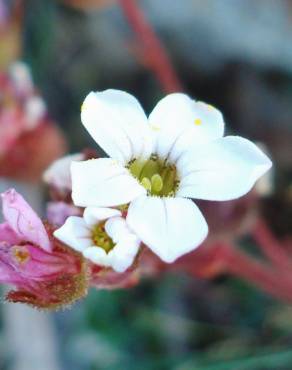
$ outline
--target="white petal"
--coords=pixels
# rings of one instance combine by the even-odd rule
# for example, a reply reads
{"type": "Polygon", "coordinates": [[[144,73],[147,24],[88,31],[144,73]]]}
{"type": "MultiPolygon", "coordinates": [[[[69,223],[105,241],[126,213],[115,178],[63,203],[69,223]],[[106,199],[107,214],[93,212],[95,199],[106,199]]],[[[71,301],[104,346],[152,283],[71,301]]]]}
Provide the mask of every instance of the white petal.
{"type": "Polygon", "coordinates": [[[112,268],[117,272],[123,272],[127,270],[133,263],[138,252],[140,244],[139,240],[136,236],[132,234],[125,237],[118,243],[116,245],[112,251],[110,251],[112,268]]]}
{"type": "Polygon", "coordinates": [[[83,218],[74,216],[70,216],[66,221],[65,224],[54,232],[54,236],[61,241],[74,249],[78,251],[82,251],[86,248],[92,245],[91,234],[90,230],[85,223],[83,218]]]}
{"type": "Polygon", "coordinates": [[[129,235],[130,233],[129,229],[124,218],[120,217],[113,217],[109,219],[108,219],[105,224],[105,229],[107,233],[116,244],[122,237],[129,235]]]}
{"type": "Polygon", "coordinates": [[[34,89],[31,72],[30,68],[23,62],[19,61],[16,61],[11,64],[9,68],[9,72],[10,76],[13,81],[13,84],[19,94],[26,96],[29,94],[31,94],[34,89]]]}
{"type": "Polygon", "coordinates": [[[224,124],[222,115],[218,110],[211,106],[202,102],[196,102],[184,94],[176,93],[167,96],[159,102],[150,115],[149,118],[150,127],[156,139],[155,145],[153,151],[163,158],[169,157],[170,161],[175,161],[180,154],[191,145],[198,146],[210,141],[214,140],[223,136],[224,124]]]}
{"type": "Polygon", "coordinates": [[[189,197],[200,199],[225,201],[237,198],[245,194],[251,189],[258,178],[268,171],[272,164],[268,157],[254,144],[250,141],[239,137],[231,136],[219,139],[209,144],[202,151],[190,151],[182,156],[181,160],[176,164],[181,178],[180,186],[177,193],[178,196],[189,197]]]}
{"type": "Polygon", "coordinates": [[[106,90],[102,92],[91,92],[86,98],[82,106],[81,119],[83,124],[93,138],[98,144],[110,157],[114,158],[124,164],[133,158],[142,157],[148,158],[151,153],[152,149],[151,135],[147,123],[147,118],[139,102],[131,95],[125,92],[117,90],[106,90]]]}
{"type": "Polygon", "coordinates": [[[92,261],[94,263],[100,266],[110,267],[111,265],[111,257],[106,253],[104,249],[100,248],[101,247],[92,246],[83,251],[83,256],[88,259],[92,261]]]}
{"type": "Polygon", "coordinates": [[[139,196],[146,193],[146,191],[130,173],[127,169],[123,167],[113,160],[108,158],[102,158],[81,162],[73,162],[71,166],[72,182],[72,198],[75,205],[81,206],[110,207],[125,204],[139,196]]]}
{"type": "Polygon", "coordinates": [[[208,227],[205,220],[197,206],[191,200],[180,198],[141,197],[131,203],[128,212],[127,221],[130,227],[145,244],[164,261],[170,263],[174,261],[182,255],[191,251],[201,244],[207,235],[208,227]]]}
{"type": "Polygon", "coordinates": [[[71,177],[70,168],[72,161],[81,161],[84,159],[84,155],[81,153],[77,153],[75,154],[71,154],[61,158],[53,162],[46,170],[43,175],[43,180],[48,184],[54,186],[59,189],[70,190],[72,189],[71,177]]]}
{"type": "Polygon", "coordinates": [[[46,105],[44,101],[41,97],[37,96],[31,96],[27,101],[25,105],[26,124],[26,128],[27,130],[31,130],[35,128],[41,123],[40,121],[44,116],[46,113],[46,105]]]}
{"type": "Polygon", "coordinates": [[[84,212],[83,217],[87,225],[92,226],[97,224],[102,221],[115,216],[119,216],[121,215],[121,211],[112,208],[92,207],[87,207],[84,212]]]}

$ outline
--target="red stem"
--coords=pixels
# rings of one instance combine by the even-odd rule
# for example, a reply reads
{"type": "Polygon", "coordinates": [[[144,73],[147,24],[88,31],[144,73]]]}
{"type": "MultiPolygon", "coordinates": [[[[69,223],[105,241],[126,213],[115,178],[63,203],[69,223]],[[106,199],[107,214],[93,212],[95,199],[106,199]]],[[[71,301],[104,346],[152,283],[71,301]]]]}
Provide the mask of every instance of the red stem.
{"type": "Polygon", "coordinates": [[[120,0],[120,5],[124,13],[124,14],[136,35],[139,42],[141,42],[143,49],[143,54],[149,62],[149,68],[153,71],[165,92],[168,93],[182,91],[183,89],[165,49],[159,40],[153,29],[145,17],[142,10],[139,8],[138,1],[134,0],[120,0]]]}
{"type": "Polygon", "coordinates": [[[222,254],[221,258],[223,258],[227,272],[244,279],[277,298],[292,303],[292,280],[289,276],[281,274],[281,270],[277,270],[261,262],[256,260],[232,246],[224,245],[222,248],[222,254]]]}
{"type": "Polygon", "coordinates": [[[290,256],[286,252],[283,247],[274,236],[267,226],[263,220],[259,220],[255,226],[253,233],[253,236],[264,254],[270,259],[270,261],[274,263],[278,268],[288,270],[290,274],[292,270],[292,261],[290,256]]]}

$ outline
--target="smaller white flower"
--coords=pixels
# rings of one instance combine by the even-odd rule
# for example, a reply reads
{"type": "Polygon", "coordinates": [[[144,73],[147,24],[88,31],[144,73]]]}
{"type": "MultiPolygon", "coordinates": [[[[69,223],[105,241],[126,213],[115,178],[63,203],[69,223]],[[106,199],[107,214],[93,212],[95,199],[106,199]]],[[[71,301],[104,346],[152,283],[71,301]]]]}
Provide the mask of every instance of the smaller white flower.
{"type": "Polygon", "coordinates": [[[139,249],[140,241],[130,230],[127,225],[126,221],[122,216],[121,212],[118,209],[89,207],[85,209],[83,217],[72,216],[68,218],[63,226],[54,232],[55,237],[76,250],[82,253],[84,257],[101,266],[109,267],[113,268],[116,272],[123,272],[132,265],[139,249]]]}

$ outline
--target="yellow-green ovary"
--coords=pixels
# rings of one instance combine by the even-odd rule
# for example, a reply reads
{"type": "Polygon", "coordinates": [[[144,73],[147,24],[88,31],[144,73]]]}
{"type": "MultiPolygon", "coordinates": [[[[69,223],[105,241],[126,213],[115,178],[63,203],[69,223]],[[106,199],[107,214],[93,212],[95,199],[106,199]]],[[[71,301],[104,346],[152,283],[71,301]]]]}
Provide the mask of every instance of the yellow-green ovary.
{"type": "Polygon", "coordinates": [[[144,161],[137,159],[133,160],[128,164],[128,168],[131,173],[134,177],[138,179],[142,186],[147,190],[149,194],[163,197],[166,196],[174,196],[178,186],[179,182],[175,165],[170,164],[160,160],[155,156],[151,156],[150,160],[144,161]]]}
{"type": "Polygon", "coordinates": [[[103,249],[108,253],[109,251],[113,249],[114,245],[114,243],[105,230],[105,222],[104,222],[97,224],[92,230],[92,239],[95,245],[103,249]]]}

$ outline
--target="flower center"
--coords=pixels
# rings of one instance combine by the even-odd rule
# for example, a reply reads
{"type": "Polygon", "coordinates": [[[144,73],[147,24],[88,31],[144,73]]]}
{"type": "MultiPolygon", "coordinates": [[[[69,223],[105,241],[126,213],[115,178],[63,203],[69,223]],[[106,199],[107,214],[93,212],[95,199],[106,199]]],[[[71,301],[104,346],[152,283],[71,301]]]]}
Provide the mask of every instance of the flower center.
{"type": "Polygon", "coordinates": [[[15,246],[12,248],[12,252],[13,256],[18,263],[21,264],[25,264],[30,258],[30,254],[28,250],[25,246],[15,246]]]}
{"type": "Polygon", "coordinates": [[[105,230],[105,222],[101,222],[93,227],[92,232],[92,236],[91,236],[93,241],[96,246],[101,248],[105,250],[107,253],[114,248],[114,243],[105,230]]]}
{"type": "Polygon", "coordinates": [[[161,197],[174,196],[179,184],[179,182],[175,165],[167,163],[166,161],[161,160],[155,155],[151,155],[150,159],[146,161],[142,161],[138,159],[134,159],[130,161],[127,167],[131,173],[140,183],[143,187],[147,190],[148,194],[159,196],[161,197]]]}

